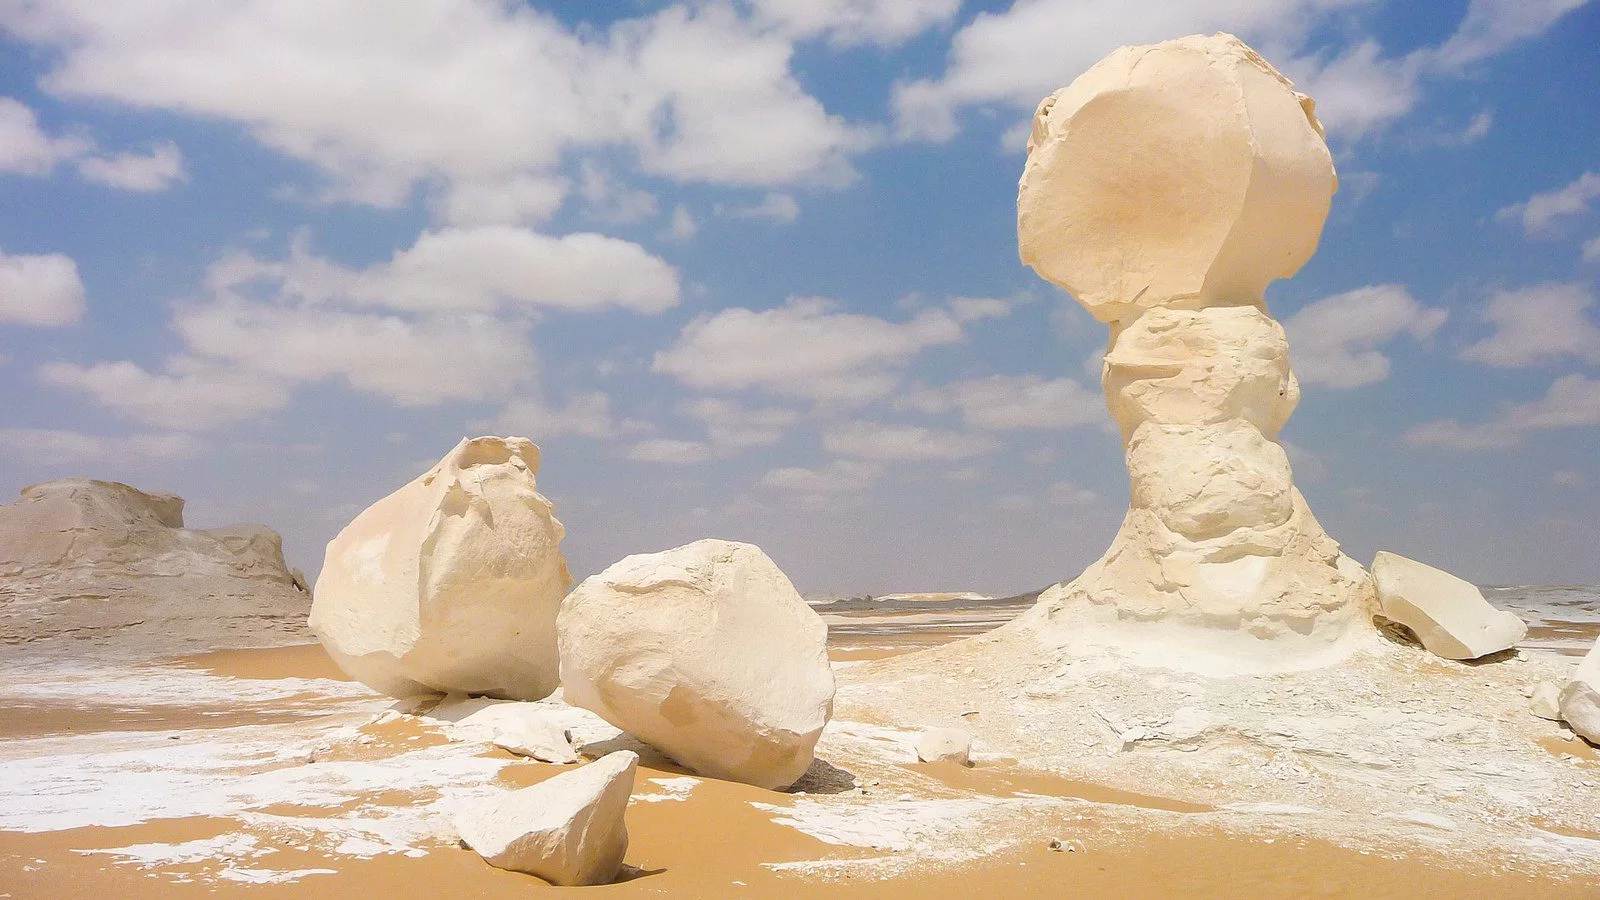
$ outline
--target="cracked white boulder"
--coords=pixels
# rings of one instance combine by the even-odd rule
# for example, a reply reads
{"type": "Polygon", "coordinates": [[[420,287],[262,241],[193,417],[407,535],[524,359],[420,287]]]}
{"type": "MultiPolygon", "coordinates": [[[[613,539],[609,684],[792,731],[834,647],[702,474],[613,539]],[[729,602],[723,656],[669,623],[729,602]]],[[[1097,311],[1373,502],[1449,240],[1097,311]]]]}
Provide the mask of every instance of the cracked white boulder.
{"type": "Polygon", "coordinates": [[[1372,567],[1381,615],[1410,629],[1427,650],[1444,658],[1460,660],[1474,659],[1511,648],[1526,635],[1526,624],[1514,614],[1492,607],[1475,586],[1444,571],[1387,551],[1376,553],[1372,567]]]}
{"type": "Polygon", "coordinates": [[[314,595],[309,625],[343,671],[379,691],[399,698],[426,692],[479,694],[534,701],[550,694],[559,685],[554,623],[560,603],[572,581],[559,546],[565,532],[550,502],[537,491],[535,477],[541,463],[538,447],[523,437],[465,439],[431,470],[363,511],[330,542],[314,595]]]}
{"type": "Polygon", "coordinates": [[[812,762],[814,747],[831,713],[835,684],[826,653],[827,625],[802,600],[786,576],[760,549],[750,544],[703,539],[665,552],[629,556],[580,584],[563,602],[558,622],[562,678],[565,702],[590,710],[698,773],[774,789],[787,788],[802,776],[812,762]]]}
{"type": "Polygon", "coordinates": [[[582,767],[499,797],[465,804],[453,819],[459,836],[464,843],[495,867],[531,874],[557,886],[606,885],[617,878],[629,844],[625,816],[639,758],[636,753],[618,750],[582,767]]]}
{"type": "Polygon", "coordinates": [[[1076,579],[1048,590],[1009,633],[1031,636],[1048,645],[1112,644],[1158,665],[1231,671],[1246,663],[1266,668],[1317,666],[1346,655],[1355,636],[1372,636],[1373,589],[1369,575],[1322,530],[1293,484],[1290,463],[1276,437],[1300,398],[1285,335],[1262,299],[1270,281],[1293,275],[1314,253],[1338,180],[1311,101],[1250,48],[1231,35],[1220,34],[1119,49],[1039,105],[1017,200],[1021,259],[1111,327],[1102,378],[1109,408],[1122,433],[1132,489],[1129,513],[1107,553],[1076,579]]]}
{"type": "Polygon", "coordinates": [[[1559,708],[1560,716],[1574,732],[1594,744],[1600,744],[1600,642],[1596,642],[1580,663],[1569,682],[1562,688],[1559,698],[1559,708]]]}

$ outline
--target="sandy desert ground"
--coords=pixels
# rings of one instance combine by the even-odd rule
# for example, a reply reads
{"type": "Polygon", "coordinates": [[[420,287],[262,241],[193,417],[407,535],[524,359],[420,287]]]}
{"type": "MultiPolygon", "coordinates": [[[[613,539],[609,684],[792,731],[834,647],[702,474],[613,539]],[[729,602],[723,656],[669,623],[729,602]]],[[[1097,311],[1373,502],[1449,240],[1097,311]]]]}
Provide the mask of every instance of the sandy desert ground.
{"type": "MultiPolygon", "coordinates": [[[[631,840],[624,881],[590,891],[597,895],[958,897],[989,896],[1439,896],[1445,893],[1568,898],[1600,891],[1600,806],[1582,788],[1600,783],[1600,756],[1550,722],[1505,714],[1530,740],[1504,772],[1453,772],[1456,784],[1415,760],[1352,764],[1362,751],[1319,752],[1313,737],[1284,735],[1247,779],[1231,776],[1229,759],[1256,752],[1242,711],[1230,740],[1204,730],[1186,747],[1158,732],[1125,753],[1094,734],[1054,734],[1038,744],[1081,748],[1029,758],[1003,737],[1029,702],[1076,703],[1067,687],[1042,688],[1010,706],[924,649],[992,628],[1026,606],[1029,600],[911,599],[825,604],[841,686],[838,707],[810,774],[789,794],[695,777],[583,711],[558,706],[588,757],[626,746],[645,755],[628,818],[631,840]],[[978,738],[974,768],[918,763],[908,748],[917,728],[947,714],[969,723],[978,738]],[[1508,820],[1464,821],[1498,782],[1576,791],[1570,802],[1508,820]],[[1352,812],[1350,799],[1426,770],[1436,782],[1400,799],[1352,812]],[[931,665],[963,687],[891,705],[931,665]],[[1183,775],[1216,770],[1210,782],[1183,775]]],[[[481,743],[451,741],[439,726],[341,676],[317,646],[291,646],[143,662],[12,654],[0,679],[0,895],[8,898],[249,896],[270,897],[404,896],[519,897],[555,889],[531,878],[494,869],[455,842],[447,813],[463,799],[539,781],[561,770],[481,743]]],[[[1560,670],[1600,634],[1600,598],[1590,589],[1522,589],[1486,593],[1533,622],[1527,646],[1495,677],[1473,681],[1502,695],[1543,669],[1560,670]]],[[[1471,725],[1448,718],[1452,697],[1418,713],[1450,747],[1481,744],[1471,725]]],[[[1114,681],[1097,685],[1099,703],[1137,707],[1114,681]]],[[[1317,692],[1291,685],[1274,702],[1286,707],[1317,692]]],[[[1403,708],[1428,702],[1409,695],[1390,699],[1403,708]]],[[[1386,728],[1403,732],[1417,723],[1395,719],[1386,728]]],[[[1423,659],[1395,647],[1401,665],[1423,659]]],[[[1221,692],[1208,707],[1228,716],[1221,692]]],[[[1474,764],[1445,753],[1444,767],[1474,764]]],[[[981,659],[981,643],[956,648],[981,659]]]]}

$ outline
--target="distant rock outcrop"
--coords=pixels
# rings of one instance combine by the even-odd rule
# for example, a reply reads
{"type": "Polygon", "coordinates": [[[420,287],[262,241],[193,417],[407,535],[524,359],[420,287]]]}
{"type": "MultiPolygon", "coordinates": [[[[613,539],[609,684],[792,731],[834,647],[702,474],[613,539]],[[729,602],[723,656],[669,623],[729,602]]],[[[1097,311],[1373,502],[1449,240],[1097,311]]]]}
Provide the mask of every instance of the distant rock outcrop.
{"type": "Polygon", "coordinates": [[[24,487],[19,500],[0,509],[0,642],[14,644],[82,640],[150,654],[198,652],[219,648],[286,645],[310,640],[303,621],[311,600],[302,580],[286,568],[279,534],[262,525],[236,525],[206,530],[185,529],[182,498],[169,494],[144,492],[120,483],[75,477],[24,487]]]}
{"type": "Polygon", "coordinates": [[[760,549],[750,544],[702,539],[668,551],[629,556],[580,584],[562,604],[559,619],[561,674],[566,702],[592,711],[699,773],[773,789],[789,788],[812,763],[815,745],[831,713],[835,684],[826,652],[827,626],[802,600],[788,579],[760,549]]]}
{"type": "Polygon", "coordinates": [[[378,691],[399,697],[428,692],[478,694],[518,700],[540,700],[557,688],[556,614],[572,581],[559,547],[565,533],[551,503],[537,491],[535,478],[540,465],[540,449],[526,438],[481,437],[463,440],[433,468],[362,512],[328,544],[309,624],[329,654],[345,672],[378,691]]]}

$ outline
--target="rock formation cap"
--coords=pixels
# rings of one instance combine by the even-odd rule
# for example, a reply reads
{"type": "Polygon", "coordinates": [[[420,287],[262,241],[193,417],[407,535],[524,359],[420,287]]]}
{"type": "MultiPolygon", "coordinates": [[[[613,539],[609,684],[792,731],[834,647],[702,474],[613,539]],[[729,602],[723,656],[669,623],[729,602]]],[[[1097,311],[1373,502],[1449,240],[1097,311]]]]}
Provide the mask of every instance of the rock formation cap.
{"type": "Polygon", "coordinates": [[[1153,307],[1193,308],[1259,303],[1268,282],[1294,274],[1314,252],[1338,182],[1313,103],[1257,53],[1231,34],[1186,37],[1152,45],[1121,48],[1042,102],[1035,115],[1025,170],[1019,185],[1018,218],[1020,257],[1044,278],[1068,290],[1101,321],[1128,321],[1153,307]]]}

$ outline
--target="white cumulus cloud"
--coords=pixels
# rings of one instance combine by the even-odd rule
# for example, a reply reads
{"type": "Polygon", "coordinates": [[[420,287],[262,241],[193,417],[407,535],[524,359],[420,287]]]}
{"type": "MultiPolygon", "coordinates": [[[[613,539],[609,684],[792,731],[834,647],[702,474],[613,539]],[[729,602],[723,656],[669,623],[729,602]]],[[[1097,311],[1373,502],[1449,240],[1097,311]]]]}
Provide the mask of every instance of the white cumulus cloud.
{"type": "Polygon", "coordinates": [[[1495,293],[1483,314],[1484,320],[1496,327],[1492,335],[1463,349],[1459,354],[1462,359],[1508,368],[1524,367],[1571,358],[1591,364],[1600,364],[1600,328],[1587,313],[1595,301],[1593,293],[1581,283],[1550,283],[1516,290],[1502,290],[1495,293]]]}
{"type": "Polygon", "coordinates": [[[1418,340],[1431,336],[1448,317],[1448,310],[1421,305],[1402,285],[1389,284],[1364,287],[1323,298],[1306,305],[1283,323],[1290,340],[1292,366],[1300,382],[1338,388],[1352,388],[1383,381],[1388,375],[1391,363],[1379,348],[1404,334],[1418,340]]]}
{"type": "Polygon", "coordinates": [[[962,459],[982,455],[998,449],[999,444],[990,436],[917,426],[856,420],[830,426],[823,434],[823,447],[831,453],[858,459],[882,461],[918,461],[962,459]]]}
{"type": "Polygon", "coordinates": [[[760,21],[770,24],[795,37],[808,38],[826,35],[832,43],[844,46],[866,43],[893,46],[928,29],[952,20],[960,6],[960,0],[748,0],[760,21]]]}
{"type": "Polygon", "coordinates": [[[181,151],[173,142],[158,143],[149,154],[125,152],[110,156],[85,156],[77,161],[79,175],[88,181],[123,190],[144,193],[159,192],[186,178],[181,151]]]}
{"type": "Polygon", "coordinates": [[[1415,426],[1405,434],[1406,441],[1415,446],[1435,446],[1458,450],[1482,450],[1503,449],[1522,443],[1530,433],[1567,428],[1600,426],[1600,380],[1574,373],[1555,379],[1543,398],[1505,408],[1492,418],[1479,423],[1463,423],[1454,419],[1436,420],[1415,426]]]}
{"type": "Polygon", "coordinates": [[[822,467],[782,467],[773,469],[763,474],[758,483],[763,487],[802,496],[820,497],[827,496],[853,496],[869,489],[881,474],[883,468],[880,464],[840,458],[822,467]]]}
{"type": "Polygon", "coordinates": [[[247,371],[220,369],[183,360],[167,374],[151,373],[132,362],[122,361],[83,366],[62,361],[41,365],[38,376],[45,385],[86,393],[98,403],[125,418],[162,427],[181,430],[208,429],[255,417],[263,412],[284,407],[290,398],[286,386],[280,381],[247,371]]]}
{"type": "Polygon", "coordinates": [[[0,172],[28,175],[47,175],[59,161],[77,156],[89,148],[89,142],[80,138],[57,138],[49,136],[39,125],[35,113],[26,105],[12,98],[0,96],[0,172]]]}
{"type": "Polygon", "coordinates": [[[591,232],[553,237],[522,228],[504,226],[445,227],[421,234],[410,248],[396,252],[390,261],[355,270],[311,253],[299,239],[285,261],[263,261],[247,255],[231,256],[212,268],[209,277],[212,288],[232,290],[262,279],[279,283],[284,294],[315,303],[335,301],[413,311],[458,312],[547,307],[581,311],[615,307],[652,314],[675,306],[679,299],[678,271],[637,244],[591,232]]]}
{"type": "Polygon", "coordinates": [[[86,309],[86,295],[74,260],[63,254],[10,254],[0,251],[0,323],[48,327],[71,325],[81,319],[86,309]]]}
{"type": "Polygon", "coordinates": [[[673,464],[688,464],[708,461],[716,456],[714,449],[704,442],[666,438],[653,438],[636,442],[627,453],[628,458],[637,461],[673,464]]]}
{"type": "MultiPolygon", "coordinates": [[[[629,151],[644,171],[682,180],[765,187],[799,183],[843,185],[855,176],[849,157],[873,144],[874,133],[831,113],[801,86],[791,70],[795,35],[774,27],[771,20],[724,3],[678,4],[601,29],[569,29],[549,13],[499,0],[457,0],[396,4],[380,0],[236,0],[224,4],[203,0],[61,0],[53,3],[0,5],[0,23],[15,39],[54,52],[55,63],[40,83],[63,98],[103,100],[238,123],[263,145],[318,168],[326,178],[326,197],[389,207],[403,205],[421,184],[444,220],[459,223],[527,223],[549,214],[560,198],[550,185],[572,153],[629,151]],[[480,213],[475,198],[492,200],[480,213]]],[[[851,2],[827,17],[836,33],[845,34],[851,2]]],[[[855,31],[894,16],[867,10],[855,31]]]]}
{"type": "Polygon", "coordinates": [[[1558,189],[1533,195],[1528,200],[1506,206],[1497,211],[1495,217],[1499,221],[1515,221],[1520,223],[1528,236],[1546,235],[1562,220],[1581,216],[1589,211],[1590,206],[1600,195],[1600,173],[1586,172],[1572,182],[1558,189]]]}
{"type": "Polygon", "coordinates": [[[1104,399],[1099,391],[1091,391],[1076,381],[1064,378],[1048,379],[1038,375],[993,376],[956,381],[939,388],[930,388],[908,396],[906,405],[928,412],[942,412],[957,408],[967,426],[989,430],[1060,428],[1100,422],[1106,417],[1104,399]]]}
{"type": "Polygon", "coordinates": [[[154,432],[109,436],[91,434],[71,430],[9,427],[0,429],[0,445],[11,457],[39,465],[74,465],[90,462],[123,461],[132,458],[154,461],[182,460],[197,456],[201,448],[199,441],[187,434],[154,432]]]}
{"type": "Polygon", "coordinates": [[[832,303],[818,298],[791,298],[783,307],[759,312],[737,307],[697,318],[685,326],[674,345],[656,355],[651,370],[672,376],[686,384],[708,390],[760,389],[783,395],[847,403],[863,403],[888,395],[899,382],[901,368],[912,358],[928,348],[956,343],[963,338],[961,327],[951,314],[941,309],[924,310],[907,322],[898,323],[871,316],[836,311],[832,303]]]}

